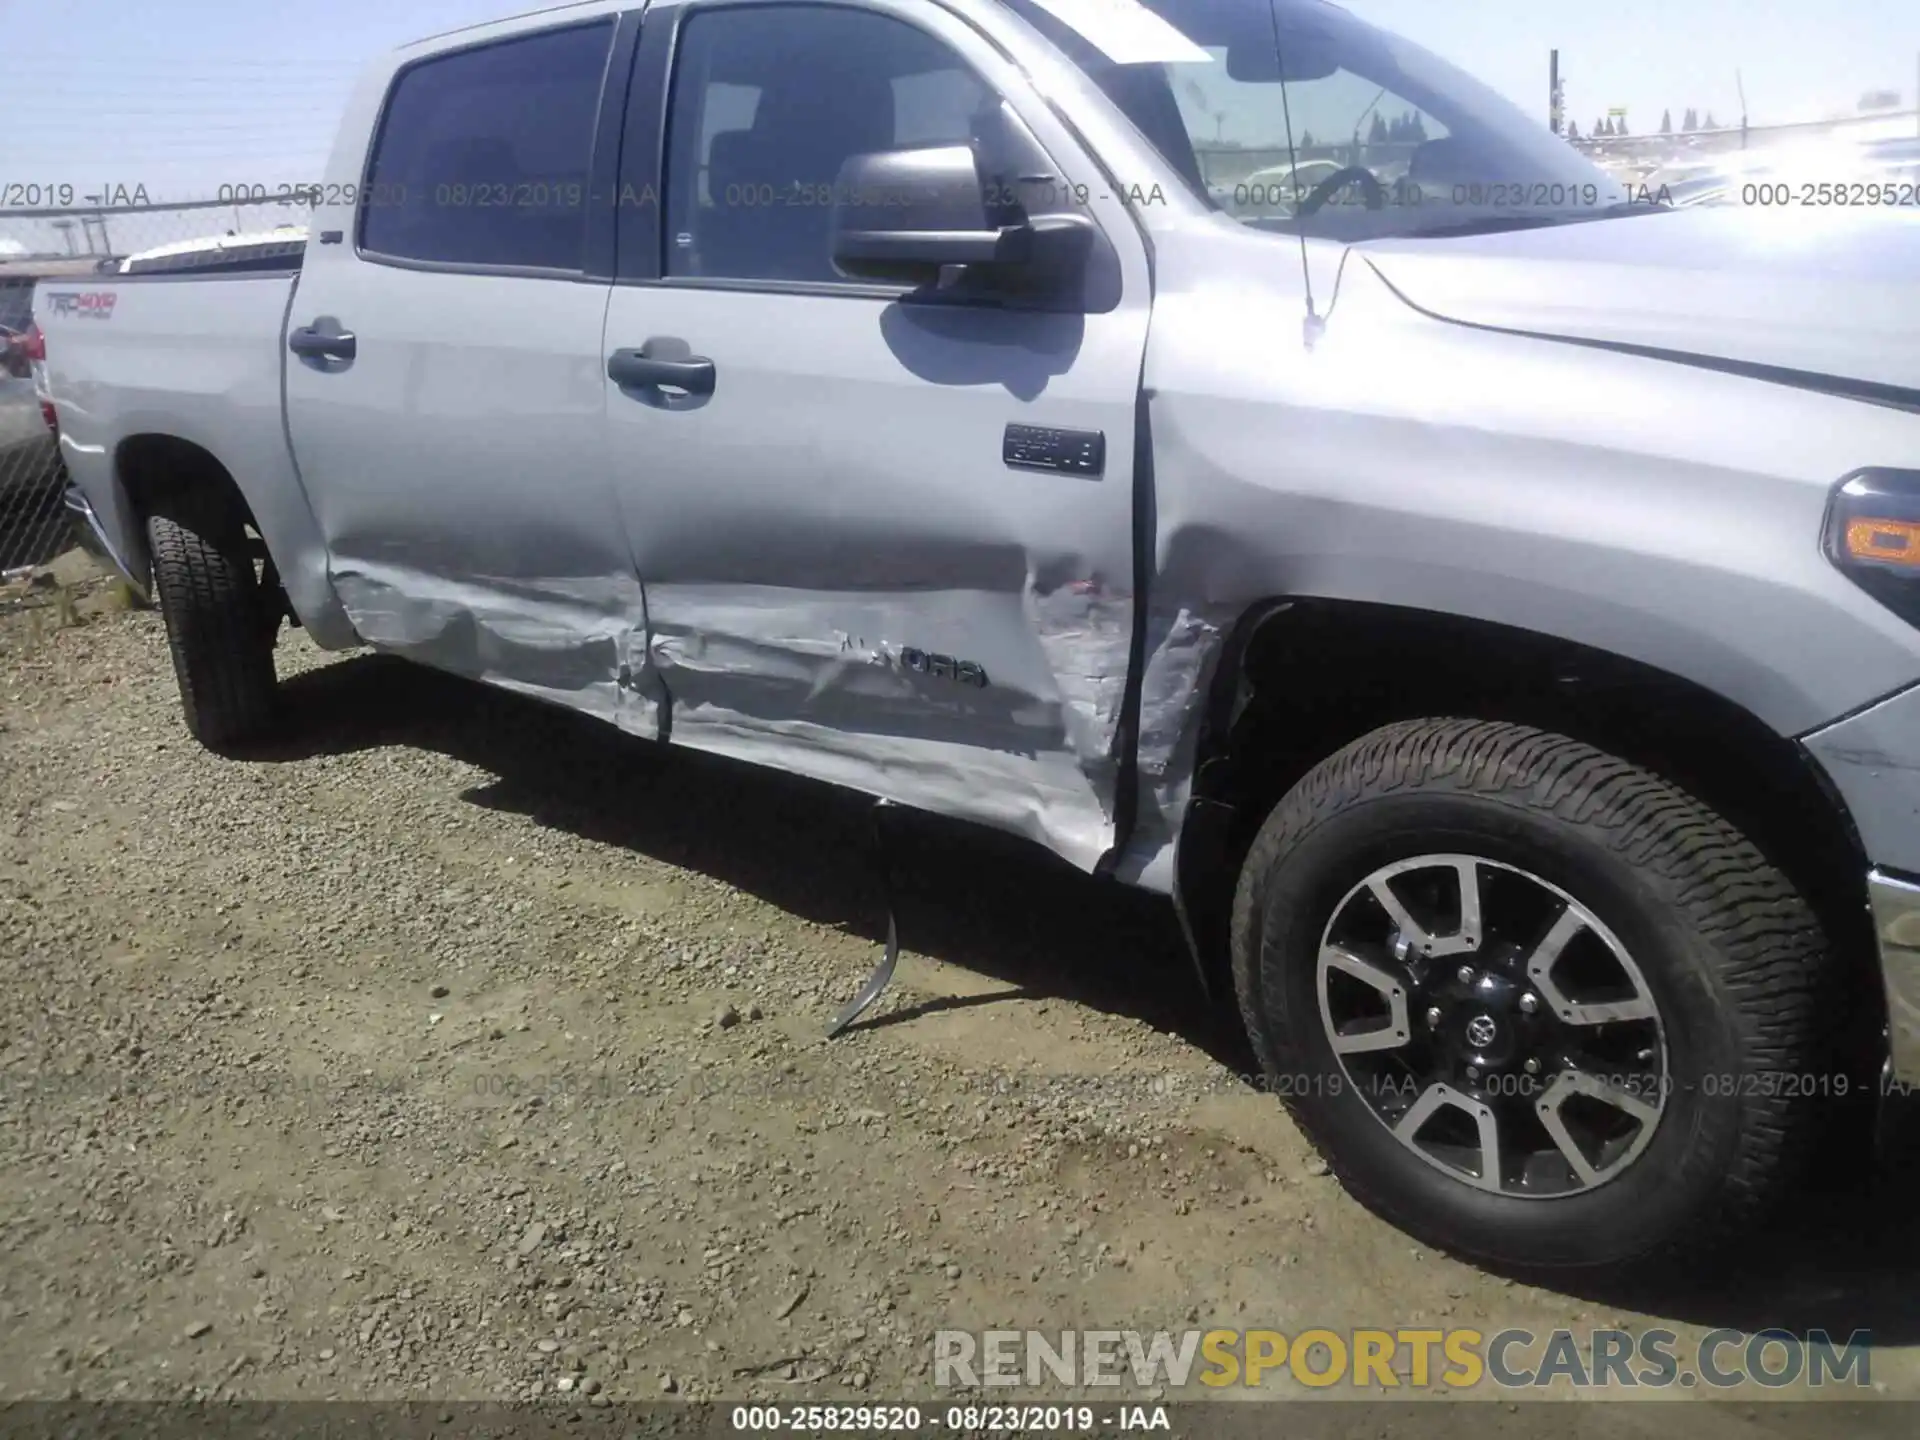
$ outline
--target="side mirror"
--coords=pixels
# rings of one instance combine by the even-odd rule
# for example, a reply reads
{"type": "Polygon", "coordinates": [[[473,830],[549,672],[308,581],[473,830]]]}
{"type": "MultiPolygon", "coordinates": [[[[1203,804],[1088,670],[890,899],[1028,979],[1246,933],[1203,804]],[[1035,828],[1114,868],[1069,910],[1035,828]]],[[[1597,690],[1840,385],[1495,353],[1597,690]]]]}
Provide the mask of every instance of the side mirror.
{"type": "Polygon", "coordinates": [[[997,215],[1019,207],[989,204],[972,148],[962,145],[912,148],[851,156],[842,166],[836,185],[832,251],[835,267],[850,278],[919,287],[938,285],[947,267],[967,267],[960,290],[1001,295],[1052,295],[1078,280],[1090,256],[1097,229],[1089,216],[1074,214],[1021,218],[1015,223],[996,223],[997,215]]]}

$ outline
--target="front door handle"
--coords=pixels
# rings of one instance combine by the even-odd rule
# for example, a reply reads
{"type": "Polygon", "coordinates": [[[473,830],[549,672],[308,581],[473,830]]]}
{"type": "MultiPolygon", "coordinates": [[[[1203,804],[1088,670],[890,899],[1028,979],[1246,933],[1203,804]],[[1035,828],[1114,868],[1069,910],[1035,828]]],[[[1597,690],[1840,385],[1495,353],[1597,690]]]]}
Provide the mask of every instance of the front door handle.
{"type": "Polygon", "coordinates": [[[303,358],[330,358],[351,361],[357,353],[356,336],[351,332],[322,333],[311,327],[302,327],[289,332],[287,343],[291,352],[303,358]]]}
{"type": "Polygon", "coordinates": [[[618,349],[607,358],[607,374],[618,386],[635,391],[648,403],[670,409],[692,408],[714,393],[716,382],[716,367],[711,359],[692,355],[687,342],[670,337],[654,337],[638,349],[618,349]]]}

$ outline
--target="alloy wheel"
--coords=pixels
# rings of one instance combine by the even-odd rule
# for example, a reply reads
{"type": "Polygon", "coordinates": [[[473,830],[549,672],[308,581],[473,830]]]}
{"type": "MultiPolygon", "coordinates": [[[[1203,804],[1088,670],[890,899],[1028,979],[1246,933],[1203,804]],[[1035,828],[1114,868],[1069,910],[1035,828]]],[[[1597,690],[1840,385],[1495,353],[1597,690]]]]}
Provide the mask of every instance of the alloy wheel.
{"type": "Polygon", "coordinates": [[[1519,1198],[1560,1198],[1597,1188],[1623,1173],[1643,1153],[1659,1125],[1670,1088],[1665,1031],[1656,998],[1626,949],[1593,912],[1559,887],[1523,869],[1470,854],[1426,854],[1383,866],[1352,888],[1335,908],[1319,943],[1316,982],[1320,1019],[1343,1076],[1392,1135],[1428,1163],[1476,1188],[1519,1198]]]}

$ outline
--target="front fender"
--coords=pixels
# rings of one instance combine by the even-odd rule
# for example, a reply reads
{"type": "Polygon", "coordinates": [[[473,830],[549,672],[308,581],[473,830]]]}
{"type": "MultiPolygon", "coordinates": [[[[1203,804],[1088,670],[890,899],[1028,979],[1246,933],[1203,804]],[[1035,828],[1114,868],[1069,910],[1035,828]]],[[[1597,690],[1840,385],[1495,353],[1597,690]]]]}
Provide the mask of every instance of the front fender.
{"type": "Polygon", "coordinates": [[[1157,782],[1164,836],[1176,833],[1189,787],[1199,707],[1223,638],[1250,607],[1273,596],[1373,602],[1517,627],[1611,653],[1696,683],[1749,712],[1780,736],[1797,736],[1920,680],[1920,635],[1834,570],[1818,545],[1831,486],[1856,467],[1897,464],[1920,450],[1920,416],[1647,359],[1454,326],[1408,309],[1365,265],[1314,266],[1323,333],[1311,344],[1303,330],[1297,242],[1218,225],[1163,237],[1147,378],[1153,440],[1157,558],[1143,704],[1141,775],[1157,782]]]}

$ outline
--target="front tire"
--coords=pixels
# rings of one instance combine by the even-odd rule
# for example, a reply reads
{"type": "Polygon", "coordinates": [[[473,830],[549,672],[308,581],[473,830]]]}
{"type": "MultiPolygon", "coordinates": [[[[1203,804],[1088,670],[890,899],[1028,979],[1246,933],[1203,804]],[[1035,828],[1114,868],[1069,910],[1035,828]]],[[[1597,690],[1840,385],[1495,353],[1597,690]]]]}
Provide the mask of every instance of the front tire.
{"type": "Polygon", "coordinates": [[[1410,1234],[1486,1263],[1539,1271],[1702,1263],[1785,1191],[1804,1156],[1820,1088],[1815,983],[1827,961],[1825,938],[1805,899],[1731,824],[1661,777],[1567,737],[1505,723],[1440,718],[1391,725],[1361,738],[1315,768],[1275,807],[1247,856],[1235,900],[1232,934],[1236,995],[1257,1056],[1307,1136],[1355,1197],[1410,1234]]]}
{"type": "Polygon", "coordinates": [[[277,618],[256,576],[245,532],[238,521],[188,496],[168,496],[156,503],[147,524],[156,598],[163,617],[186,724],[191,734],[211,751],[228,752],[260,739],[271,729],[276,711],[277,687],[272,655],[277,618]]]}

